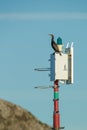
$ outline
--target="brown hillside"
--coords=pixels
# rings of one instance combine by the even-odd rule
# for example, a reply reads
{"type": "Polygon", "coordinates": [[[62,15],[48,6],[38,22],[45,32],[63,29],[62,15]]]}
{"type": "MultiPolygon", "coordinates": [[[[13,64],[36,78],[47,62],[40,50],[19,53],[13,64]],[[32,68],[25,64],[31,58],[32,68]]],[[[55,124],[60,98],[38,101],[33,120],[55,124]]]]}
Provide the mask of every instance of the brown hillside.
{"type": "Polygon", "coordinates": [[[24,109],[21,108],[21,107],[6,101],[0,99],[0,130],[51,130],[51,128],[46,124],[44,124],[40,121],[34,116],[29,112],[24,109]]]}

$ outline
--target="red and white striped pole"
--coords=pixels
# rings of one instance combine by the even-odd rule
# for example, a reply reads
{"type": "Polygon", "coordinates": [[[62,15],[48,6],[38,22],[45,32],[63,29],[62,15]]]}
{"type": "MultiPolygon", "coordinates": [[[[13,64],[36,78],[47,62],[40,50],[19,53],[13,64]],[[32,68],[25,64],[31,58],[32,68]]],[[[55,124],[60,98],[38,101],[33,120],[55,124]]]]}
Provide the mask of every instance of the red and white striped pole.
{"type": "Polygon", "coordinates": [[[54,130],[59,130],[60,128],[60,120],[59,107],[59,91],[58,80],[55,80],[54,83],[54,107],[53,120],[53,126],[54,130]]]}

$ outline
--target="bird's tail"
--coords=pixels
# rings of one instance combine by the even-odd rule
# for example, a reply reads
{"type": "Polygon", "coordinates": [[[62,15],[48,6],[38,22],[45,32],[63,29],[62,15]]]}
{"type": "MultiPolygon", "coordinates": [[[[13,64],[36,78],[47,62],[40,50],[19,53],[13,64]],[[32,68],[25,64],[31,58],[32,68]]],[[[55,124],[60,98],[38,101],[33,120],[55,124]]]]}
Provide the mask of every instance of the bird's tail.
{"type": "Polygon", "coordinates": [[[59,52],[59,55],[62,56],[62,54],[63,53],[59,52]]]}

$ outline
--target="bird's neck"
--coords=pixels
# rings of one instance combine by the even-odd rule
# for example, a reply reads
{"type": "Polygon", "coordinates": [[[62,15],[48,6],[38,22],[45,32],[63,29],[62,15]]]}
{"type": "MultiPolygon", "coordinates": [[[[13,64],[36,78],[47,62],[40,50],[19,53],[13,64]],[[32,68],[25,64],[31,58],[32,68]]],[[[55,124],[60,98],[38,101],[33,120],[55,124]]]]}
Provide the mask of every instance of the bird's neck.
{"type": "Polygon", "coordinates": [[[52,37],[51,41],[54,41],[54,37],[52,37]]]}

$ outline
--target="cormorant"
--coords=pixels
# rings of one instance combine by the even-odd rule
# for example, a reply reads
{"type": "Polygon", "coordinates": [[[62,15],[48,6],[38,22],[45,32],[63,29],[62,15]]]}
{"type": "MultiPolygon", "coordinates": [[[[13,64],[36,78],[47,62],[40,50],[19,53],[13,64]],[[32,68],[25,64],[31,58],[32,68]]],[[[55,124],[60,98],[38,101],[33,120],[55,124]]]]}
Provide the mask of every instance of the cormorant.
{"type": "Polygon", "coordinates": [[[55,41],[54,40],[54,35],[53,34],[49,34],[51,37],[51,45],[55,52],[59,53],[61,56],[61,52],[60,52],[58,47],[55,41]]]}

